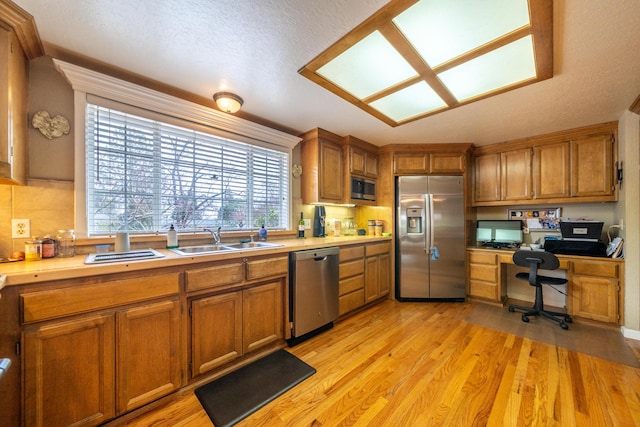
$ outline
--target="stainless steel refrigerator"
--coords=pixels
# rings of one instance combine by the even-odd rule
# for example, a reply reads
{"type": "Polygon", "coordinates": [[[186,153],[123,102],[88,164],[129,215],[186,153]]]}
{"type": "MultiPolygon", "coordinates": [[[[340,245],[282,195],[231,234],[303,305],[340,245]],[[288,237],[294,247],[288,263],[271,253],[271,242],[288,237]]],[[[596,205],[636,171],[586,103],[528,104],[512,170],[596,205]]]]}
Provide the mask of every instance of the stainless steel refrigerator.
{"type": "Polygon", "coordinates": [[[396,241],[396,298],[401,301],[417,301],[440,300],[463,301],[466,295],[465,278],[464,198],[463,189],[463,178],[458,176],[403,176],[397,178],[396,187],[397,212],[395,229],[396,241]]]}

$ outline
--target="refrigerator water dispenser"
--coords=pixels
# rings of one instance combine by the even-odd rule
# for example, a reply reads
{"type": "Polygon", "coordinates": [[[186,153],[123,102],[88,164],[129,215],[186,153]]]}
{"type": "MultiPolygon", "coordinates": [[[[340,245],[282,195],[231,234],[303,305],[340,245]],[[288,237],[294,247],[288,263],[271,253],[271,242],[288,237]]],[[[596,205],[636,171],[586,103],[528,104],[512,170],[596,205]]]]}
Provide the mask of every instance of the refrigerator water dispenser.
{"type": "Polygon", "coordinates": [[[410,207],[406,209],[407,220],[406,224],[407,228],[406,233],[409,234],[422,234],[423,232],[422,228],[424,212],[423,208],[412,208],[410,207]]]}

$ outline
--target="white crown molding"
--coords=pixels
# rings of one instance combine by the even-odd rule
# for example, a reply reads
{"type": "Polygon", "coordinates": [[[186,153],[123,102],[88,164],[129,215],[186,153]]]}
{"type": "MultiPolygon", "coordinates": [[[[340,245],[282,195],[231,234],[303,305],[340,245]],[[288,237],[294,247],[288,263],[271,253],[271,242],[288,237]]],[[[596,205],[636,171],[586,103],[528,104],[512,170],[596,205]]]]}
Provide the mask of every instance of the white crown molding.
{"type": "Polygon", "coordinates": [[[75,91],[83,92],[142,108],[201,124],[291,149],[299,142],[301,138],[252,122],[188,101],[90,70],[55,59],[53,59],[55,67],[67,80],[75,91]]]}

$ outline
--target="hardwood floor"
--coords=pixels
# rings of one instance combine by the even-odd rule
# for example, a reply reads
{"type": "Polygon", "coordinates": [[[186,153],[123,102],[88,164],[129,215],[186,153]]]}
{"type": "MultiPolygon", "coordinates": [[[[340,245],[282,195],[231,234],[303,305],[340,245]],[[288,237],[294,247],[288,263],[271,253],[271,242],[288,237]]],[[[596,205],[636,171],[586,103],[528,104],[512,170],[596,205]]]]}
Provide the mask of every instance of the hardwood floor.
{"type": "MultiPolygon", "coordinates": [[[[623,365],[474,325],[463,321],[474,303],[400,303],[389,300],[338,324],[333,329],[288,350],[317,369],[317,373],[241,422],[239,426],[501,426],[531,425],[536,426],[640,426],[640,369],[623,365]]],[[[129,422],[127,426],[213,426],[192,392],[183,398],[129,422]]]]}

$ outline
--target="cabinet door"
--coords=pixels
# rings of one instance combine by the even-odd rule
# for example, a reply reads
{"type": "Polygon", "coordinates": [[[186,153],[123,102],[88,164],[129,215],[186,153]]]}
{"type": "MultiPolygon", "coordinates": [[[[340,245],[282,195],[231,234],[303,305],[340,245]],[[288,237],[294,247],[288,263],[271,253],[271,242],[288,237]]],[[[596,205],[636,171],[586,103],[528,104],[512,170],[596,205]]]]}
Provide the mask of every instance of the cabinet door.
{"type": "Polygon", "coordinates": [[[429,173],[434,174],[463,173],[466,169],[465,165],[466,155],[458,153],[431,153],[429,156],[429,173]]]}
{"type": "Polygon", "coordinates": [[[573,197],[610,196],[614,194],[613,179],[613,146],[614,142],[612,134],[607,133],[577,139],[571,142],[571,154],[572,164],[571,173],[572,177],[571,184],[571,193],[573,197]]]}
{"type": "Polygon", "coordinates": [[[343,176],[342,149],[339,145],[321,140],[319,146],[320,151],[319,166],[319,196],[321,200],[338,203],[342,202],[343,190],[343,176]]]}
{"type": "Polygon", "coordinates": [[[501,200],[522,200],[531,199],[532,195],[531,174],[531,148],[511,151],[501,153],[501,200]]]}
{"type": "Polygon", "coordinates": [[[499,201],[501,196],[501,180],[500,153],[493,153],[491,154],[477,156],[474,161],[474,201],[478,202],[499,201]]]}
{"type": "Polygon", "coordinates": [[[196,376],[228,362],[242,355],[242,292],[238,291],[194,300],[191,303],[191,345],[192,377],[196,376]]]}
{"type": "Polygon", "coordinates": [[[379,265],[378,269],[379,277],[379,281],[378,285],[379,289],[379,295],[381,296],[388,295],[390,291],[391,277],[391,258],[389,254],[383,254],[379,256],[379,265]]]}
{"type": "Polygon", "coordinates": [[[243,291],[244,325],[244,352],[246,353],[261,347],[281,340],[284,336],[284,305],[283,296],[284,280],[282,279],[277,281],[257,286],[243,291]]]}
{"type": "Polygon", "coordinates": [[[372,153],[365,152],[365,176],[372,178],[378,178],[378,156],[372,153]]]}
{"type": "Polygon", "coordinates": [[[180,350],[182,341],[180,334],[180,304],[177,300],[163,301],[129,309],[117,313],[117,396],[117,414],[124,413],[157,399],[181,387],[181,371],[180,350]]]}
{"type": "Polygon", "coordinates": [[[427,168],[428,154],[422,153],[396,153],[394,156],[394,172],[399,174],[410,173],[417,173],[422,174],[427,172],[427,168]]]}
{"type": "Polygon", "coordinates": [[[562,142],[560,143],[534,147],[533,167],[534,199],[557,198],[563,198],[570,197],[570,169],[569,142],[562,142]]]}
{"type": "Polygon", "coordinates": [[[350,153],[350,173],[358,175],[365,176],[366,172],[366,152],[353,147],[351,147],[349,151],[350,153]]]}
{"type": "Polygon", "coordinates": [[[378,298],[380,294],[379,293],[379,260],[378,256],[374,256],[365,258],[365,303],[368,303],[378,298]]]}
{"type": "Polygon", "coordinates": [[[610,278],[574,275],[572,278],[572,314],[581,317],[594,320],[611,323],[618,323],[618,280],[610,278]]]}
{"type": "Polygon", "coordinates": [[[115,382],[114,378],[115,354],[115,325],[114,314],[89,316],[74,321],[58,323],[41,327],[24,333],[24,386],[25,426],[92,426],[100,424],[114,417],[115,411],[115,382]]]}

